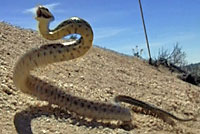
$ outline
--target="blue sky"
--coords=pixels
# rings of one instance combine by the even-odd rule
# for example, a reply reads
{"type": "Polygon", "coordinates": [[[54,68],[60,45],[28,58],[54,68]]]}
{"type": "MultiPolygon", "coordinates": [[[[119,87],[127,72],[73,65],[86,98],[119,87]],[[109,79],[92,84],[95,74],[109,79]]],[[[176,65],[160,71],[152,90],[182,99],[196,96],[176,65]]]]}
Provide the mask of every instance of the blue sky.
{"type": "MultiPolygon", "coordinates": [[[[94,32],[94,44],[114,50],[123,53],[132,55],[132,50],[137,44],[139,48],[144,49],[143,57],[148,57],[143,29],[138,0],[67,0],[20,0],[16,1],[10,0],[2,0],[0,6],[0,21],[5,21],[24,28],[29,28],[37,30],[37,24],[32,13],[32,8],[38,5],[44,5],[48,6],[55,17],[55,21],[49,27],[53,28],[62,21],[72,16],[77,16],[83,18],[89,22],[93,28],[94,32]]],[[[190,63],[200,62],[200,0],[141,0],[149,39],[152,57],[156,57],[158,53],[159,48],[163,47],[166,49],[172,50],[175,43],[178,42],[187,55],[187,61],[190,63]]]]}

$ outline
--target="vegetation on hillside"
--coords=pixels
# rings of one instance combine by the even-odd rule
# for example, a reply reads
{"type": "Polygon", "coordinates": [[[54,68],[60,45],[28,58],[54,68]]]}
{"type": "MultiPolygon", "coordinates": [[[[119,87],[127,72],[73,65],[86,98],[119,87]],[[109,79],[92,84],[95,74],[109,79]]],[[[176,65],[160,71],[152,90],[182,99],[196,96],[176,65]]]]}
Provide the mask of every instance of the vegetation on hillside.
{"type": "MultiPolygon", "coordinates": [[[[173,72],[176,72],[182,74],[178,76],[181,79],[192,84],[196,85],[200,85],[200,63],[196,64],[191,64],[187,65],[188,62],[186,60],[186,54],[182,49],[179,44],[180,43],[176,43],[173,48],[172,51],[167,50],[169,49],[164,49],[163,47],[158,51],[158,55],[151,64],[157,67],[161,65],[162,65],[168,68],[173,72]]],[[[135,49],[132,49],[133,53],[133,56],[138,58],[142,59],[142,55],[143,49],[139,49],[137,45],[135,49]]]]}

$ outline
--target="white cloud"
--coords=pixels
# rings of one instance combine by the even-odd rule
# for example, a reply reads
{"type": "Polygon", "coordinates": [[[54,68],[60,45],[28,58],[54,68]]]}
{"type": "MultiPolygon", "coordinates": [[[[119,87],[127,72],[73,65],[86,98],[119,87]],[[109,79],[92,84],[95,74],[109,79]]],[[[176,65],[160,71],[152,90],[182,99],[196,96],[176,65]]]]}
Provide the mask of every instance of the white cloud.
{"type": "MultiPolygon", "coordinates": [[[[55,7],[61,4],[59,3],[53,3],[44,5],[43,6],[47,8],[51,11],[55,10],[55,7]]],[[[23,13],[30,13],[35,14],[37,7],[36,5],[35,7],[27,9],[24,10],[23,13]]]]}
{"type": "Polygon", "coordinates": [[[108,27],[106,28],[98,28],[94,29],[95,31],[95,38],[96,40],[110,37],[120,34],[120,33],[125,31],[128,29],[124,28],[116,28],[108,27]]]}

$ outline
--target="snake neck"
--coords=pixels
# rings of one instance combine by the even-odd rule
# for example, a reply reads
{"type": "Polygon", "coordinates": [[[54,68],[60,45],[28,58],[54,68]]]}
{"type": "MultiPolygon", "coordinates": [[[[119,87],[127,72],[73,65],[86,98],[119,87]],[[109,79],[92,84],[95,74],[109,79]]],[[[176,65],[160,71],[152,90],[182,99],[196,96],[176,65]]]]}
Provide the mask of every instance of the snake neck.
{"type": "Polygon", "coordinates": [[[55,39],[51,37],[56,37],[51,35],[53,34],[50,32],[49,26],[50,22],[48,21],[40,21],[38,24],[38,29],[41,35],[45,38],[49,40],[55,40],[55,39]]]}
{"type": "Polygon", "coordinates": [[[72,34],[78,34],[82,36],[84,40],[90,41],[86,44],[90,43],[88,44],[92,43],[93,39],[93,32],[91,27],[87,22],[80,18],[76,17],[72,17],[68,20],[64,21],[55,28],[53,29],[49,29],[49,27],[51,20],[40,20],[38,24],[38,28],[40,32],[40,33],[45,39],[52,40],[56,40],[61,39],[66,36],[72,34]]]}
{"type": "Polygon", "coordinates": [[[61,32],[59,30],[55,31],[56,30],[51,30],[49,29],[50,21],[40,21],[38,24],[38,28],[40,33],[45,39],[52,40],[57,40],[62,38],[66,35],[60,34],[61,32]]]}

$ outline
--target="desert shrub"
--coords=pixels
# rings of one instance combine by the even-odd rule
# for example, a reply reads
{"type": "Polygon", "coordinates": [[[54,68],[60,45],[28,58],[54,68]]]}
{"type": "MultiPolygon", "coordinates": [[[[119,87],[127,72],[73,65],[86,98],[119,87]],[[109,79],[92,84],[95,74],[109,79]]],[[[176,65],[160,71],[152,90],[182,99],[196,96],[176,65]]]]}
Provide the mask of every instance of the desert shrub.
{"type": "Polygon", "coordinates": [[[133,56],[138,58],[142,58],[142,55],[143,49],[139,49],[137,45],[136,46],[136,47],[132,49],[133,55],[133,56]]]}
{"type": "Polygon", "coordinates": [[[185,66],[187,64],[186,59],[186,54],[179,45],[179,43],[176,43],[174,46],[172,51],[171,52],[168,50],[163,48],[163,47],[160,49],[159,50],[157,59],[158,61],[162,61],[164,60],[171,64],[181,67],[185,66]]]}

